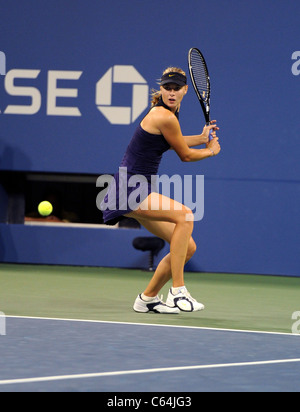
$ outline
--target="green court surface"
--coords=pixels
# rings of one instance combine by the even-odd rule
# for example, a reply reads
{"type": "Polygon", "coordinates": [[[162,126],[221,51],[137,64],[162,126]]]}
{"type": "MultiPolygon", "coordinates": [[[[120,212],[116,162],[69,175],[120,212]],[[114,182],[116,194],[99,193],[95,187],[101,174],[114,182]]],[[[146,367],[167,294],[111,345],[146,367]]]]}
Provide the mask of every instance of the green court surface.
{"type": "MultiPolygon", "coordinates": [[[[0,264],[0,311],[7,315],[76,319],[189,326],[291,333],[293,323],[292,314],[296,311],[300,311],[300,278],[250,275],[198,273],[185,273],[186,285],[194,298],[205,304],[205,311],[194,313],[182,313],[178,315],[140,314],[134,312],[132,308],[136,296],[143,291],[152,274],[146,271],[111,268],[99,268],[0,264]]],[[[162,292],[166,298],[169,284],[162,292]]]]}

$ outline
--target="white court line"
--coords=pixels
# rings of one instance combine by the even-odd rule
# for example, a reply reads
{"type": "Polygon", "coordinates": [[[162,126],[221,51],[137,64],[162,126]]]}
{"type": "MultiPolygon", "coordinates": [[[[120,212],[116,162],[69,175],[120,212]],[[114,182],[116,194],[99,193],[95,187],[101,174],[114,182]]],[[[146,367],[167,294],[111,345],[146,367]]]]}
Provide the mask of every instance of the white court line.
{"type": "Polygon", "coordinates": [[[144,369],[137,370],[117,371],[113,372],[93,373],[55,376],[38,377],[18,379],[2,380],[0,381],[0,385],[20,384],[33,383],[54,381],[67,380],[94,378],[127,375],[140,374],[155,373],[168,372],[181,371],[194,370],[209,369],[218,368],[235,367],[248,366],[267,365],[274,364],[291,363],[300,362],[300,359],[284,359],[280,360],[261,361],[251,362],[232,363],[222,364],[202,365],[175,367],[162,368],[144,369]]]}
{"type": "Polygon", "coordinates": [[[62,318],[40,317],[25,316],[11,315],[7,315],[4,317],[9,318],[25,319],[40,320],[63,321],[68,322],[76,322],[91,323],[106,324],[127,325],[140,326],[144,326],[176,328],[203,330],[219,331],[232,332],[253,333],[260,334],[283,335],[288,336],[300,336],[299,334],[283,332],[262,331],[248,330],[233,329],[219,328],[205,327],[178,325],[158,324],[131,322],[106,321],[98,320],[74,319],[62,318]]]}

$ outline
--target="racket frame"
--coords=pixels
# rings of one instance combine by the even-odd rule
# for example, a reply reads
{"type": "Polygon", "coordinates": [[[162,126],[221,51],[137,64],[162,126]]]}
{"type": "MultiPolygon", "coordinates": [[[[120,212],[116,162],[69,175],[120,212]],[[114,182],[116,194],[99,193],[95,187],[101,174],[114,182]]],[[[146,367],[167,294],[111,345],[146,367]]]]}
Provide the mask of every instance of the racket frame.
{"type": "Polygon", "coordinates": [[[206,123],[206,125],[210,125],[210,92],[211,94],[210,78],[206,62],[204,57],[200,50],[197,48],[191,48],[188,53],[188,65],[190,77],[196,94],[201,105],[205,119],[206,123]],[[193,72],[193,68],[191,60],[191,56],[193,51],[196,51],[199,55],[202,61],[205,70],[205,74],[207,85],[207,96],[204,100],[200,92],[197,87],[193,72]]]}

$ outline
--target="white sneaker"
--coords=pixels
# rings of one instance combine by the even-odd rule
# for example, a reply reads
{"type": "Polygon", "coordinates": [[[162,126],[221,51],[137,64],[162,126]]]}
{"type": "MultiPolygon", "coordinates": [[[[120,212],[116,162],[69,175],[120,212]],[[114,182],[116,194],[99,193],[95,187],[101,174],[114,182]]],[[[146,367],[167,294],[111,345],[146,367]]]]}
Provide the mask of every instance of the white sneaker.
{"type": "Polygon", "coordinates": [[[167,314],[176,314],[180,313],[180,311],[178,307],[170,307],[165,304],[162,300],[162,296],[161,299],[157,296],[153,298],[154,299],[149,302],[147,302],[142,299],[141,295],[139,295],[136,300],[133,307],[134,311],[141,313],[154,312],[154,313],[167,314]]]}
{"type": "Polygon", "coordinates": [[[177,295],[172,294],[172,288],[170,289],[166,303],[168,306],[172,307],[176,307],[180,309],[180,310],[184,312],[188,312],[199,311],[204,310],[205,306],[201,303],[197,302],[190,294],[187,290],[186,287],[182,287],[177,295]]]}

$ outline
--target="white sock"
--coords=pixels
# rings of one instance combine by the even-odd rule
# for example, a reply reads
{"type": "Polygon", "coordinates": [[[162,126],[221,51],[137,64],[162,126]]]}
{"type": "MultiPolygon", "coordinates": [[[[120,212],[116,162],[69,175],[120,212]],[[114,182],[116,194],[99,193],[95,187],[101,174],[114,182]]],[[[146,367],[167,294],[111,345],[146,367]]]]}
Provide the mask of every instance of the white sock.
{"type": "Polygon", "coordinates": [[[143,292],[141,295],[142,300],[146,301],[144,302],[149,302],[155,299],[157,297],[149,297],[145,295],[144,294],[143,292]]]}
{"type": "Polygon", "coordinates": [[[184,286],[180,286],[182,287],[178,287],[176,288],[172,287],[172,293],[173,295],[177,295],[179,293],[183,290],[186,291],[186,287],[184,286]]]}

